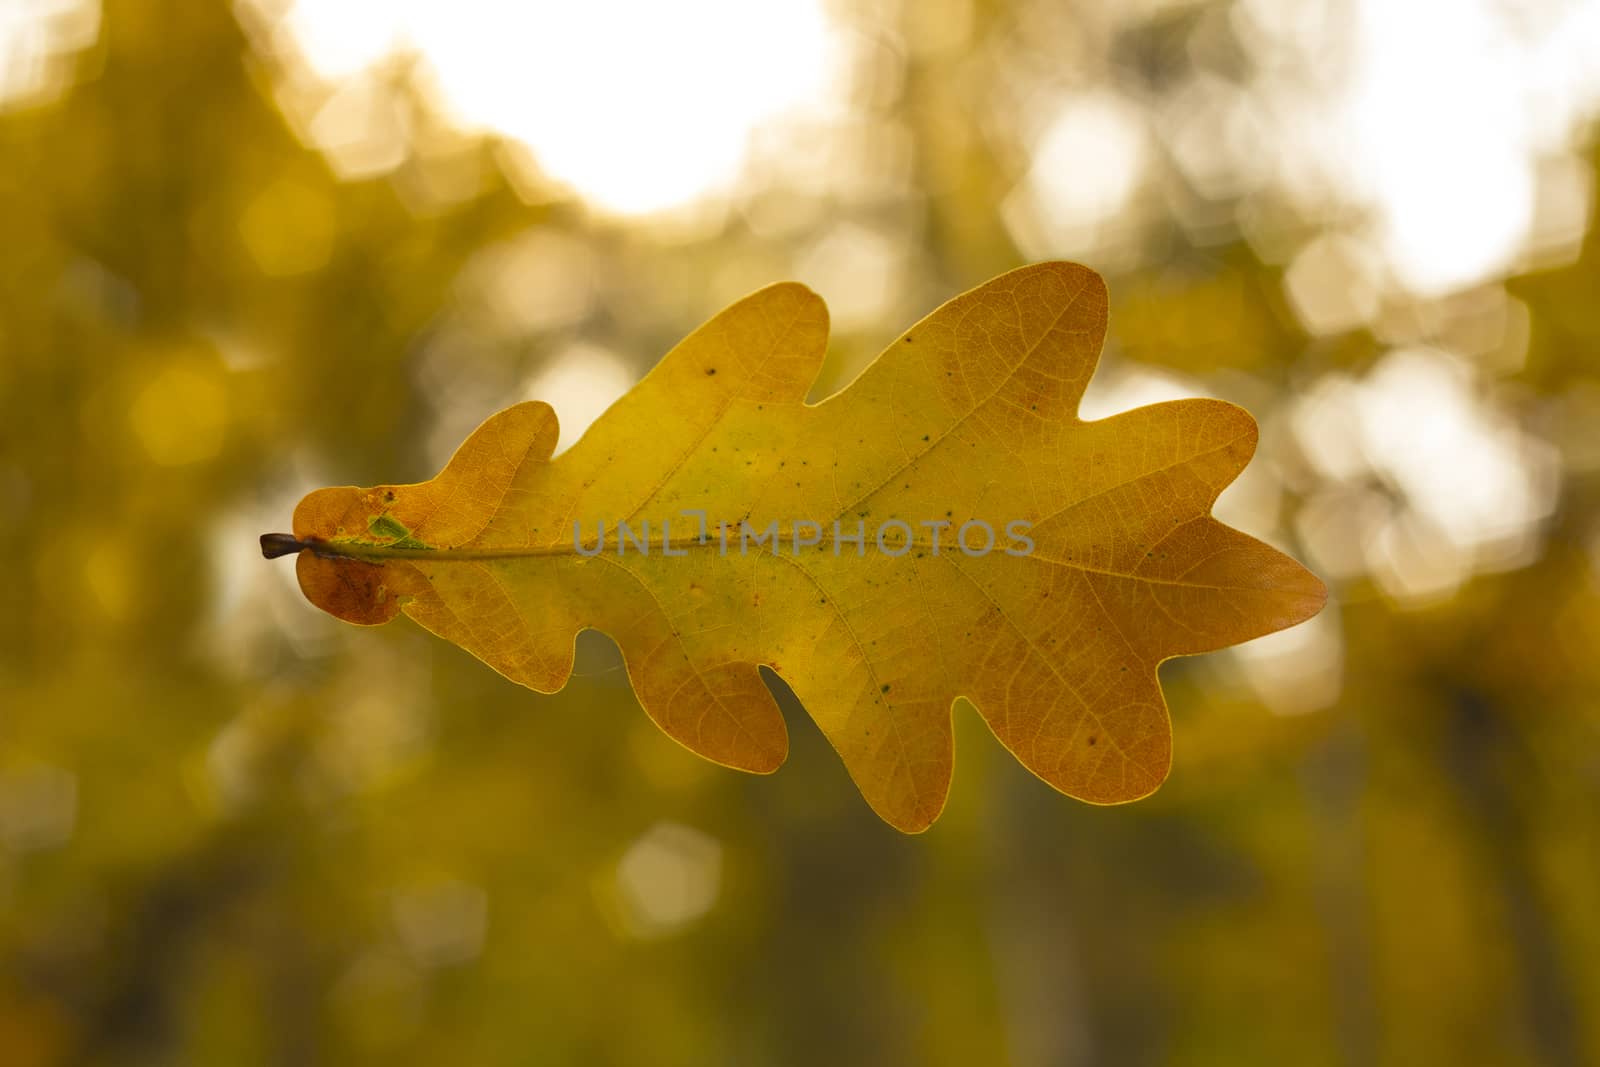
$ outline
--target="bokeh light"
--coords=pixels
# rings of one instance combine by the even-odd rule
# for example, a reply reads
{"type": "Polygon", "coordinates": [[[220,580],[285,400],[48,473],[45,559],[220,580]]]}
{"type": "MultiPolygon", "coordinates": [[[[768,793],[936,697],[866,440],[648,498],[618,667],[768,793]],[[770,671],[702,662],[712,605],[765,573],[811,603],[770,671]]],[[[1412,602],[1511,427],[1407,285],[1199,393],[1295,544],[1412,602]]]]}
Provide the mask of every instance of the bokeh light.
{"type": "Polygon", "coordinates": [[[290,66],[290,84],[313,81],[325,90],[307,120],[308,135],[352,176],[383,173],[402,163],[407,135],[403,115],[382,98],[382,68],[404,66],[442,119],[465,132],[490,132],[519,143],[530,155],[511,155],[512,165],[533,168],[526,180],[575,189],[599,209],[629,215],[654,214],[730,190],[741,176],[753,139],[771,123],[823,119],[838,105],[830,93],[845,54],[823,6],[814,0],[789,0],[759,5],[713,0],[667,5],[626,0],[582,4],[470,2],[351,2],[347,0],[252,0],[255,18],[270,26],[261,39],[290,66]]]}
{"type": "Polygon", "coordinates": [[[0,110],[45,102],[70,83],[71,65],[77,53],[95,43],[100,27],[100,5],[98,0],[10,0],[0,7],[0,110]]]}

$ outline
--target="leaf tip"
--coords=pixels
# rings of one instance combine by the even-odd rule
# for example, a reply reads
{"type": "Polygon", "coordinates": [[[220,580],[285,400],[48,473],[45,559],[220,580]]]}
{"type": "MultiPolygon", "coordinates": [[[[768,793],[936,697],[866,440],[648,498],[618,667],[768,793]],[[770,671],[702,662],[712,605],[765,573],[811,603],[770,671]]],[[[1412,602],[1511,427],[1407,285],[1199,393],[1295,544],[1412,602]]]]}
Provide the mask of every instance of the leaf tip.
{"type": "Polygon", "coordinates": [[[1330,592],[1325,582],[1307,567],[1291,557],[1284,556],[1286,564],[1277,575],[1274,586],[1285,599],[1285,618],[1279,629],[1299,624],[1313,618],[1323,610],[1329,598],[1330,592]]]}
{"type": "Polygon", "coordinates": [[[1329,590],[1325,582],[1316,575],[1307,569],[1309,580],[1306,592],[1307,604],[1311,609],[1306,618],[1310,618],[1321,612],[1329,598],[1329,590]]]}

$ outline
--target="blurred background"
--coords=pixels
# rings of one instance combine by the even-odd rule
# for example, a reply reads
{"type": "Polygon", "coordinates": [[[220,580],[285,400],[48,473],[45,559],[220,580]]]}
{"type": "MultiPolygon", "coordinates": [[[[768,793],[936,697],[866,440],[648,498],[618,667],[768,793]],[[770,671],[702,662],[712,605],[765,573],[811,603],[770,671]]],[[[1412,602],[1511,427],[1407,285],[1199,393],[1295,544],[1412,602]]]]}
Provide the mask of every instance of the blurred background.
{"type": "Polygon", "coordinates": [[[1571,1065],[1600,1061],[1600,240],[1595,234],[1600,2],[1037,0],[503,3],[486,0],[0,0],[0,885],[0,1064],[1033,1064],[1571,1065]],[[680,337],[732,299],[773,280],[802,279],[828,299],[836,333],[817,397],[848,383],[884,342],[941,301],[1010,267],[1052,256],[1093,264],[1111,282],[1112,330],[1087,415],[1198,393],[1244,402],[1262,421],[1262,448],[1218,514],[1306,560],[1335,590],[1322,616],[1289,632],[1161,670],[1177,733],[1174,775],[1149,801],[1101,810],[1056,795],[1008,758],[963,707],[951,805],[929,834],[906,839],[876,820],[792,698],[789,765],[755,779],[698,762],[644,719],[607,638],[585,635],[574,682],[552,698],[524,691],[406,621],[366,631],[321,616],[255,545],[311,487],[427,478],[481,418],[523,397],[553,402],[568,442],[680,337]]]}

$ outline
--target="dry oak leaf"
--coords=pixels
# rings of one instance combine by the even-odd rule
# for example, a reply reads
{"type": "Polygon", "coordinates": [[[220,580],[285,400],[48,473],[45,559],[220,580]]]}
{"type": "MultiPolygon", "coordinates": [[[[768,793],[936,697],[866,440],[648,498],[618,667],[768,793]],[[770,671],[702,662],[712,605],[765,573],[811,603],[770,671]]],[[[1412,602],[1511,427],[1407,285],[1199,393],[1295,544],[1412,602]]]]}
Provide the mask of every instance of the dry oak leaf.
{"type": "Polygon", "coordinates": [[[1212,398],[1159,403],[1088,423],[1075,415],[1106,332],[1105,283],[1086,266],[1056,262],[1016,269],[948,302],[894,342],[846,389],[816,405],[804,400],[824,357],[829,323],[823,300],[799,283],[774,284],[732,305],[686,338],[558,458],[556,413],[543,402],[518,403],[483,422],[435,479],[420,484],[318,489],[296,507],[293,534],[263,537],[268,556],[298,551],[298,581],[310,602],[351,623],[381,624],[401,611],[521,685],[549,694],[570,678],[577,632],[592,627],[616,639],[641,706],[666,733],[699,755],[738,770],[773,772],[787,755],[785,722],[757,667],[767,665],[793,688],[876,813],[903,832],[925,830],[944,808],[953,769],[952,703],[970,700],[1002,743],[1032,772],[1063,793],[1097,804],[1131,801],[1153,792],[1170,771],[1171,728],[1156,669],[1165,659],[1229,646],[1309,619],[1326,601],[1324,584],[1292,559],[1210,517],[1215,497],[1247,464],[1258,438],[1249,412],[1212,398]],[[615,537],[623,521],[636,539],[615,537]]]}

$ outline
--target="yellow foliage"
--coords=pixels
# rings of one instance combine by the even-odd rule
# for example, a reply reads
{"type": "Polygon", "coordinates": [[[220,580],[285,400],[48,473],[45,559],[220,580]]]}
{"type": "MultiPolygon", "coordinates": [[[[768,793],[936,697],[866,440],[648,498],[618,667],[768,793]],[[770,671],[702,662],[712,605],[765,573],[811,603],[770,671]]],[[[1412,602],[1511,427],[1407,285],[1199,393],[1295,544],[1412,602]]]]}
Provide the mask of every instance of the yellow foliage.
{"type": "Polygon", "coordinates": [[[825,354],[829,318],[821,299],[799,284],[772,285],[732,305],[677,346],[568,452],[555,459],[556,413],[542,402],[519,403],[484,422],[437,477],[423,484],[317,490],[299,504],[293,527],[301,587],[312,602],[351,623],[382,623],[401,611],[517,682],[547,694],[567,684],[577,632],[593,627],[617,639],[642,706],[665,732],[706,759],[751,772],[772,772],[788,753],[784,721],[758,670],[768,666],[795,690],[878,815],[905,832],[923,831],[943,810],[953,769],[952,703],[966,697],[1021,763],[1058,790],[1093,803],[1127,802],[1155,791],[1171,766],[1171,729],[1156,670],[1165,658],[1214,650],[1295,624],[1317,613],[1327,596],[1322,583],[1290,558],[1210,517],[1212,502],[1252,456],[1258,431],[1247,411],[1204,398],[1154,405],[1091,423],[1075,416],[1106,332],[1106,288],[1097,273],[1075,264],[1048,263],[1010,272],[947,303],[895,341],[849,388],[815,406],[803,401],[825,354]]]}

